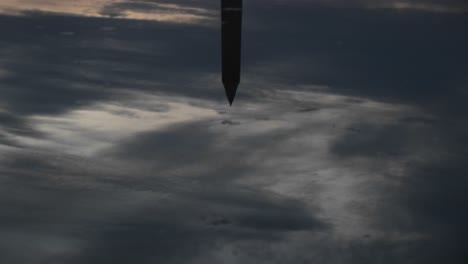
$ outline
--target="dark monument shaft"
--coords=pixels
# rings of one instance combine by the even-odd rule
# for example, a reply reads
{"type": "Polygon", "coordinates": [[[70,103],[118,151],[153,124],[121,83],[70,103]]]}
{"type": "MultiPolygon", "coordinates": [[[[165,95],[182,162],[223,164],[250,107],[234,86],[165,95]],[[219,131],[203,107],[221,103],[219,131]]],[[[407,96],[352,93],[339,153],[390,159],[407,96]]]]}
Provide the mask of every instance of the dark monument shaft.
{"type": "Polygon", "coordinates": [[[221,0],[222,32],[222,81],[230,104],[232,105],[240,80],[241,58],[241,45],[242,23],[242,0],[221,0]]]}

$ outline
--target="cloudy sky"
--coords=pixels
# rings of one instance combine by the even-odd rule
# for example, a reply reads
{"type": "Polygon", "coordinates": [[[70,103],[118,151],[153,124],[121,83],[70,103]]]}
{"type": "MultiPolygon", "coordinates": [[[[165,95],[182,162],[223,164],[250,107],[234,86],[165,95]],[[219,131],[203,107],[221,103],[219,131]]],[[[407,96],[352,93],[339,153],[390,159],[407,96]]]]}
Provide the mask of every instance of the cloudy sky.
{"type": "Polygon", "coordinates": [[[464,0],[441,1],[437,0],[244,0],[244,21],[242,81],[234,105],[229,108],[221,82],[219,1],[203,0],[20,0],[0,0],[0,262],[37,264],[174,263],[327,263],[332,264],[465,263],[468,258],[468,191],[468,104],[468,7],[464,0]]]}

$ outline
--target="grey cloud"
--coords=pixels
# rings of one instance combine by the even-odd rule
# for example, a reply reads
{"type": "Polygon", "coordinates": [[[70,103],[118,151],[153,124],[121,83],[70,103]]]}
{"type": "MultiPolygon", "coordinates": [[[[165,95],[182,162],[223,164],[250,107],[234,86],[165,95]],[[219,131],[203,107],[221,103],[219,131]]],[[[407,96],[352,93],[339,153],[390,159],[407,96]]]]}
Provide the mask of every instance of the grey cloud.
{"type": "Polygon", "coordinates": [[[174,162],[182,166],[186,164],[196,162],[191,159],[199,160],[203,155],[212,154],[206,151],[216,146],[213,146],[213,139],[216,135],[206,128],[207,123],[199,124],[185,124],[173,127],[164,131],[142,133],[135,137],[125,140],[114,149],[102,152],[116,156],[126,160],[157,160],[164,164],[174,162]]]}
{"type": "MultiPolygon", "coordinates": [[[[287,85],[314,84],[332,87],[339,93],[357,94],[382,100],[414,102],[452,112],[463,106],[463,86],[468,82],[463,74],[467,68],[462,59],[468,56],[464,51],[468,41],[463,27],[466,17],[462,16],[419,14],[397,14],[390,12],[349,10],[344,16],[339,9],[322,8],[310,3],[299,10],[290,6],[263,6],[253,3],[246,3],[244,49],[244,76],[263,74],[274,75],[278,83],[287,85]],[[451,104],[436,104],[440,89],[444,90],[451,104]],[[254,25],[269,25],[259,29],[254,25]],[[279,39],[277,32],[282,32],[279,39]]],[[[26,61],[19,63],[17,57],[13,59],[14,54],[4,56],[5,66],[14,74],[1,82],[11,88],[3,94],[15,112],[47,112],[78,107],[94,101],[115,96],[115,88],[142,90],[203,98],[220,101],[224,99],[217,86],[198,77],[204,74],[217,74],[220,68],[219,47],[219,34],[218,30],[201,27],[168,25],[164,23],[128,21],[101,19],[35,15],[28,18],[3,17],[4,32],[11,37],[3,41],[3,50],[19,46],[17,53],[23,54],[26,61]],[[62,36],[59,32],[74,31],[75,36],[62,36]],[[115,28],[110,31],[99,30],[108,27],[115,28]],[[25,92],[26,87],[34,89],[30,92],[25,92]],[[37,29],[35,25],[41,25],[45,29],[37,29]],[[33,42],[37,44],[33,46],[25,44],[33,42]],[[21,76],[31,76],[27,80],[21,76]],[[189,40],[190,47],[184,44],[189,40]]],[[[245,101],[251,99],[250,90],[268,90],[269,87],[249,87],[239,90],[245,101]]]]}
{"type": "Polygon", "coordinates": [[[354,124],[350,127],[348,127],[345,135],[339,138],[332,147],[331,149],[337,156],[344,157],[354,157],[358,156],[369,157],[383,156],[390,157],[403,157],[413,151],[416,146],[422,146],[430,139],[431,135],[420,135],[421,131],[421,128],[414,129],[414,127],[397,124],[391,125],[375,125],[362,123],[364,124],[354,124]]]}
{"type": "MultiPolygon", "coordinates": [[[[289,4],[300,6],[316,5],[335,8],[347,8],[370,9],[387,9],[391,10],[393,9],[409,11],[424,12],[449,13],[466,13],[468,10],[468,6],[464,0],[447,0],[449,1],[441,0],[346,0],[317,0],[313,1],[297,0],[288,1],[289,4]]],[[[283,4],[287,1],[277,1],[276,4],[283,4]]]]}
{"type": "MultiPolygon", "coordinates": [[[[314,232],[328,230],[329,226],[318,219],[299,201],[244,186],[236,185],[233,180],[255,174],[255,168],[243,162],[241,157],[250,152],[252,144],[238,145],[234,151],[219,143],[223,136],[210,130],[210,123],[197,122],[171,127],[166,130],[141,134],[125,140],[115,148],[100,154],[104,161],[87,159],[55,153],[39,153],[33,156],[30,149],[24,154],[12,154],[0,162],[0,169],[3,175],[4,190],[2,194],[5,208],[9,208],[2,224],[4,231],[17,240],[13,248],[34,248],[35,261],[65,261],[73,263],[126,263],[130,260],[141,263],[155,261],[186,262],[195,257],[222,248],[224,244],[235,245],[251,241],[255,244],[281,243],[291,233],[301,231],[314,232]],[[65,245],[55,251],[49,251],[49,238],[65,245]],[[196,176],[190,169],[194,164],[206,168],[202,174],[196,176]],[[143,205],[131,198],[135,197],[145,196],[143,205]],[[48,245],[43,250],[38,243],[48,245]]],[[[17,250],[10,250],[1,255],[4,261],[33,261],[27,257],[21,257],[17,250]]]]}
{"type": "Polygon", "coordinates": [[[34,130],[22,116],[8,112],[0,112],[0,128],[1,128],[6,132],[13,134],[19,135],[23,135],[38,137],[42,137],[41,133],[38,132],[34,130]]]}
{"type": "MultiPolygon", "coordinates": [[[[302,84],[317,84],[330,87],[330,92],[420,107],[435,116],[395,120],[394,125],[354,124],[331,149],[338,162],[355,157],[391,161],[427,153],[436,153],[432,164],[412,161],[405,164],[412,169],[402,178],[386,173],[396,186],[381,185],[380,207],[370,215],[377,229],[392,233],[423,234],[425,239],[413,241],[393,241],[389,238],[343,241],[316,237],[316,231],[330,235],[332,228],[309,212],[301,202],[236,184],[235,179],[256,176],[256,165],[242,161],[250,151],[292,137],[302,129],[276,132],[271,137],[251,136],[235,140],[229,152],[222,143],[223,135],[206,128],[216,123],[186,124],[157,132],[149,132],[125,139],[119,145],[100,154],[107,159],[89,159],[57,153],[32,153],[32,149],[23,149],[23,154],[3,155],[0,164],[2,222],[0,259],[5,262],[49,261],[77,263],[147,263],[153,261],[184,262],[233,244],[242,263],[264,263],[305,261],[325,263],[462,263],[466,241],[464,193],[466,147],[466,76],[466,16],[442,13],[412,12],[397,13],[390,10],[335,9],[305,1],[299,10],[291,4],[268,5],[246,0],[244,51],[244,77],[255,75],[273,80],[277,86],[300,89],[302,84]],[[291,235],[305,231],[307,237],[289,247],[280,245],[292,242],[291,235]],[[31,249],[36,259],[29,258],[19,248],[31,249]],[[200,173],[191,170],[197,166],[204,168],[200,173]]],[[[0,17],[3,50],[1,63],[11,74],[2,79],[1,103],[8,111],[0,116],[1,128],[18,135],[31,129],[24,118],[36,114],[55,115],[93,103],[121,99],[120,91],[132,90],[225,102],[222,87],[213,80],[201,79],[205,75],[219,76],[219,32],[212,28],[149,22],[57,16],[41,13],[30,13],[28,17],[0,17]]],[[[248,84],[239,89],[243,100],[260,101],[258,90],[269,96],[272,87],[248,84]]],[[[214,1],[205,1],[202,6],[215,11],[214,1]]],[[[304,115],[312,115],[316,108],[304,108],[304,115]]],[[[0,142],[12,145],[9,138],[0,136],[0,142]]],[[[126,4],[118,10],[139,7],[126,4]]],[[[232,130],[240,126],[222,126],[232,130]]],[[[189,4],[193,1],[168,2],[189,4]]]]}
{"type": "MultiPolygon", "coordinates": [[[[126,163],[115,167],[118,161],[111,162],[113,168],[107,167],[112,156],[107,155],[105,160],[88,160],[75,156],[60,155],[55,157],[47,153],[26,153],[19,152],[11,154],[0,162],[2,174],[2,207],[7,209],[2,216],[2,231],[10,233],[10,237],[21,237],[23,232],[27,233],[26,237],[36,236],[43,239],[19,240],[17,246],[37,249],[35,261],[67,261],[73,263],[127,263],[131,261],[146,263],[152,261],[185,262],[197,256],[218,248],[225,244],[235,244],[244,241],[258,241],[255,243],[271,243],[282,240],[292,231],[306,231],[310,232],[327,230],[328,226],[309,213],[299,201],[232,183],[233,178],[242,176],[248,168],[241,170],[225,171],[221,168],[208,172],[212,181],[204,181],[192,178],[188,175],[166,175],[164,170],[147,170],[140,166],[133,167],[126,163]],[[54,251],[40,250],[40,243],[49,243],[47,237],[55,237],[57,241],[69,242],[73,250],[54,251]]],[[[217,135],[210,135],[198,151],[213,158],[217,135]]],[[[203,128],[189,125],[169,130],[175,135],[181,131],[187,132],[187,127],[195,135],[203,135],[203,128]]],[[[16,251],[2,253],[2,260],[27,261],[16,251]]],[[[167,146],[176,149],[200,138],[189,138],[182,142],[174,142],[167,146]]],[[[203,163],[204,167],[210,167],[214,164],[207,159],[200,158],[192,161],[203,163]]],[[[164,155],[166,149],[154,148],[153,151],[164,155]]],[[[197,153],[188,153],[189,157],[197,156],[197,153]]],[[[141,137],[141,141],[148,141],[148,137],[141,137]]],[[[236,153],[225,153],[230,156],[236,153]]],[[[155,139],[160,135],[154,134],[155,139]]],[[[179,166],[184,167],[182,161],[179,166]]]]}
{"type": "Polygon", "coordinates": [[[468,184],[467,169],[464,161],[468,155],[465,149],[467,141],[466,132],[466,125],[459,124],[457,118],[440,114],[441,120],[437,122],[427,122],[425,118],[410,119],[410,121],[396,122],[392,125],[375,125],[355,124],[356,130],[347,133],[335,143],[331,150],[336,156],[345,159],[359,157],[363,157],[375,162],[384,161],[399,161],[405,172],[403,176],[391,171],[384,171],[385,180],[393,184],[384,184],[374,187],[378,197],[375,202],[383,209],[372,212],[373,225],[380,230],[387,232],[400,234],[411,238],[391,242],[390,249],[401,253],[393,255],[397,263],[405,263],[409,258],[411,263],[438,263],[443,260],[452,263],[463,263],[466,258],[462,245],[466,244],[466,232],[465,223],[468,217],[466,205],[467,196],[464,187],[468,184]]]}
{"type": "Polygon", "coordinates": [[[398,13],[387,10],[336,9],[305,2],[300,8],[284,3],[273,5],[260,5],[253,1],[245,13],[246,27],[244,41],[245,73],[253,72],[274,75],[279,83],[284,82],[295,85],[312,84],[328,86],[338,93],[362,96],[381,101],[416,104],[432,111],[456,113],[466,112],[464,88],[468,82],[464,73],[468,68],[467,62],[468,54],[463,47],[468,45],[466,30],[462,25],[466,24],[467,15],[424,13],[398,13]],[[439,102],[441,90],[444,95],[444,103],[439,102]],[[281,39],[277,36],[281,31],[281,39]]]}
{"type": "MultiPolygon", "coordinates": [[[[216,98],[216,91],[191,85],[193,75],[216,71],[218,63],[215,55],[211,61],[203,58],[209,49],[216,50],[217,45],[216,36],[208,29],[194,27],[193,29],[148,22],[142,25],[137,22],[73,17],[50,16],[37,14],[28,18],[20,17],[2,17],[3,32],[10,37],[2,41],[3,52],[2,67],[10,69],[11,75],[2,79],[2,102],[10,112],[17,114],[44,113],[55,113],[83,106],[96,101],[118,96],[115,88],[151,91],[155,92],[182,93],[192,96],[216,98]],[[190,48],[177,40],[177,36],[185,36],[189,39],[201,40],[190,48]],[[148,55],[158,51],[162,44],[170,49],[169,53],[165,51],[158,55],[148,55]],[[64,36],[59,34],[65,31],[75,32],[75,36],[64,36]],[[114,27],[116,31],[100,31],[105,27],[114,27]],[[201,53],[191,53],[193,48],[199,48],[201,53]],[[146,34],[153,30],[156,34],[146,34]],[[174,57],[174,53],[180,54],[174,57]],[[41,29],[35,28],[40,25],[41,29]]],[[[218,100],[223,99],[222,89],[218,100]]]]}
{"type": "MultiPolygon", "coordinates": [[[[213,13],[208,12],[213,10],[208,9],[206,3],[200,3],[196,1],[153,1],[140,0],[136,1],[129,1],[117,2],[111,3],[103,7],[103,9],[99,12],[103,15],[114,17],[124,16],[126,11],[149,12],[153,12],[157,11],[170,13],[175,11],[188,14],[203,16],[207,18],[213,18],[213,13]]],[[[212,7],[212,5],[208,5],[208,7],[212,7]]]]}

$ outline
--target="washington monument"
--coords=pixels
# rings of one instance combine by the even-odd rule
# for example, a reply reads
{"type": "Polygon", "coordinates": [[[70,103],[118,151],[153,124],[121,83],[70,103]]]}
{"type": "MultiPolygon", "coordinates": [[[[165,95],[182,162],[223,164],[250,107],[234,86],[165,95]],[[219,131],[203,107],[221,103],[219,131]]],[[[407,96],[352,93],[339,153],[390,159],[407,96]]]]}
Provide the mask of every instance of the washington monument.
{"type": "Polygon", "coordinates": [[[241,58],[241,46],[242,24],[242,0],[221,0],[222,36],[222,80],[230,106],[233,103],[240,80],[241,58]]]}

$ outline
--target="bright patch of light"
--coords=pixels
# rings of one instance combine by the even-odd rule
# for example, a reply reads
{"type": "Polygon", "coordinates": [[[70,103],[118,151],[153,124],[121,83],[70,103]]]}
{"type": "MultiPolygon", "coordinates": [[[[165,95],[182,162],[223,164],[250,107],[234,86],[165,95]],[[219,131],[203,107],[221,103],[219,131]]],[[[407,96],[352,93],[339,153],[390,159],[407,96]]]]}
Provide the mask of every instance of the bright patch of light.
{"type": "Polygon", "coordinates": [[[105,103],[99,103],[87,108],[74,110],[59,116],[36,115],[29,118],[29,123],[38,131],[46,135],[45,138],[35,138],[16,135],[9,135],[22,145],[38,148],[50,149],[73,154],[89,156],[102,149],[118,144],[119,140],[142,132],[162,130],[172,125],[189,121],[206,119],[217,115],[216,111],[199,107],[192,106],[181,102],[171,101],[169,97],[162,101],[158,97],[147,96],[146,99],[141,99],[133,107],[132,102],[124,105],[105,103]],[[141,108],[152,104],[162,105],[162,109],[141,108]]]}
{"type": "Polygon", "coordinates": [[[111,17],[119,19],[126,19],[147,20],[172,23],[195,24],[205,24],[210,21],[214,20],[213,13],[209,10],[201,8],[187,7],[175,4],[167,4],[151,3],[151,8],[144,10],[122,10],[122,13],[114,17],[102,13],[107,7],[116,4],[124,3],[127,1],[115,0],[82,0],[78,1],[68,0],[2,0],[0,3],[0,14],[11,15],[23,15],[29,11],[35,11],[78,16],[89,17],[100,17],[102,18],[111,17]]]}

